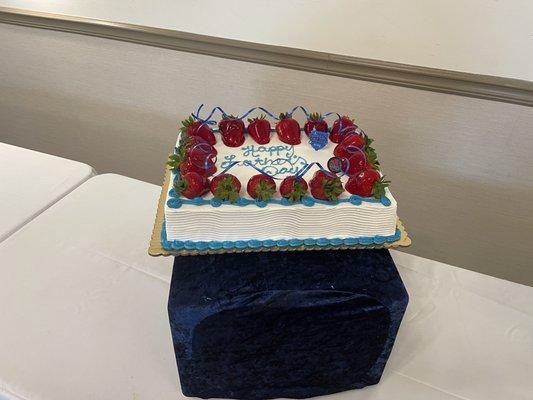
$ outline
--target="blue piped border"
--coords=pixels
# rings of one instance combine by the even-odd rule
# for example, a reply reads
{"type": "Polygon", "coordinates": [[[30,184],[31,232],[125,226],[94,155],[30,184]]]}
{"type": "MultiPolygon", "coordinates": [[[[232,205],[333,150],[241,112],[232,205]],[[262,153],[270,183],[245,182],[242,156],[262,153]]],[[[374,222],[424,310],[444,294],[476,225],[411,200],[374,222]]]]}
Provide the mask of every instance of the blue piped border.
{"type": "MultiPolygon", "coordinates": [[[[216,199],[211,199],[209,200],[199,197],[192,199],[180,198],[173,187],[169,192],[169,198],[166,203],[169,208],[177,209],[178,208],[185,204],[198,206],[209,205],[213,207],[219,207],[222,205],[230,205],[244,207],[244,206],[255,205],[262,208],[267,206],[267,204],[278,204],[286,206],[291,206],[299,203],[291,203],[286,198],[278,199],[272,199],[268,201],[259,201],[250,199],[242,198],[235,202],[223,201],[216,199]]],[[[301,200],[301,204],[308,207],[312,207],[316,204],[322,204],[332,206],[342,203],[350,203],[357,206],[362,204],[363,202],[372,203],[380,203],[384,206],[387,207],[391,205],[391,201],[385,195],[378,199],[374,198],[362,197],[355,195],[351,195],[349,198],[339,199],[335,202],[326,201],[313,198],[309,196],[304,196],[301,200]]]]}
{"type": "Polygon", "coordinates": [[[359,246],[381,245],[398,241],[401,237],[401,231],[397,228],[394,235],[352,238],[340,239],[342,238],[320,238],[296,239],[266,240],[262,241],[258,240],[238,241],[180,241],[176,240],[172,241],[167,240],[166,227],[166,223],[163,222],[161,233],[161,244],[163,249],[167,251],[190,250],[196,250],[200,251],[211,250],[220,250],[269,248],[276,247],[281,249],[286,248],[305,246],[311,248],[331,246],[359,246]]]}

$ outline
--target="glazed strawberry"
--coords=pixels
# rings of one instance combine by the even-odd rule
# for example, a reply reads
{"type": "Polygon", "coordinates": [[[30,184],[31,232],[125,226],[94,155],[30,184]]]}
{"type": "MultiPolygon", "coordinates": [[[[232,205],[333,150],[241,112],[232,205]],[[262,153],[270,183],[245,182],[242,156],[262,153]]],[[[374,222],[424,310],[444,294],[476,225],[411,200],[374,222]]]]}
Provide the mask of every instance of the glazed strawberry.
{"type": "Polygon", "coordinates": [[[346,189],[349,193],[363,197],[372,197],[379,198],[385,195],[385,189],[389,184],[390,182],[385,180],[376,170],[370,168],[362,171],[358,174],[349,178],[345,186],[346,189]]]}
{"type": "Polygon", "coordinates": [[[205,140],[205,141],[211,145],[216,145],[216,139],[210,127],[205,123],[199,122],[201,121],[195,120],[192,116],[182,122],[183,127],[180,129],[185,133],[190,136],[198,136],[205,140]]]}
{"type": "Polygon", "coordinates": [[[210,185],[210,189],[215,198],[220,200],[225,201],[235,202],[239,200],[239,193],[241,188],[241,184],[237,177],[231,174],[223,173],[212,178],[210,185]]]}
{"type": "Polygon", "coordinates": [[[342,159],[342,164],[343,172],[347,175],[351,176],[355,175],[364,170],[372,166],[367,161],[366,154],[362,150],[356,151],[348,157],[342,159]]]}
{"type": "Polygon", "coordinates": [[[190,199],[202,196],[208,191],[208,181],[206,177],[199,174],[195,172],[188,172],[187,174],[181,175],[179,179],[174,182],[174,187],[175,191],[185,197],[190,199]]]}
{"type": "Polygon", "coordinates": [[[270,143],[270,134],[271,126],[269,121],[267,120],[265,115],[262,115],[258,118],[248,119],[249,124],[247,130],[250,135],[255,141],[257,143],[262,145],[270,143]]]}
{"type": "Polygon", "coordinates": [[[200,143],[191,147],[187,150],[186,155],[188,159],[192,164],[201,168],[215,163],[216,159],[216,150],[210,145],[206,143],[200,143]]]}
{"type": "Polygon", "coordinates": [[[304,125],[304,132],[308,135],[306,136],[310,136],[310,133],[314,130],[322,132],[326,132],[328,131],[328,127],[327,123],[323,118],[321,114],[317,113],[311,113],[308,119],[304,125]]]}
{"type": "Polygon", "coordinates": [[[191,148],[201,144],[204,145],[205,143],[205,147],[206,149],[208,145],[209,147],[211,152],[216,156],[217,154],[217,150],[211,145],[209,143],[199,136],[192,135],[194,136],[188,136],[184,144],[188,152],[191,148]]]}
{"type": "Polygon", "coordinates": [[[274,180],[270,177],[262,174],[258,174],[251,177],[247,185],[247,191],[250,196],[255,199],[261,201],[266,201],[270,200],[276,191],[276,185],[274,180]]]}
{"type": "Polygon", "coordinates": [[[338,157],[346,158],[359,150],[356,149],[363,149],[365,146],[365,139],[363,136],[356,134],[350,134],[344,138],[341,143],[337,144],[334,150],[334,155],[338,157]]]}
{"type": "Polygon", "coordinates": [[[244,132],[245,130],[245,126],[242,120],[239,119],[230,115],[224,115],[223,119],[218,124],[222,139],[224,144],[229,147],[238,147],[242,145],[245,140],[244,132]]]}
{"type": "Polygon", "coordinates": [[[300,127],[297,121],[293,119],[290,115],[286,113],[282,113],[280,116],[280,121],[278,121],[275,128],[279,138],[281,141],[287,144],[294,145],[300,144],[301,142],[300,135],[301,137],[300,127]]]}
{"type": "Polygon", "coordinates": [[[281,196],[288,199],[291,203],[300,201],[302,197],[306,195],[308,189],[308,185],[306,181],[300,177],[290,176],[285,178],[282,182],[280,186],[280,192],[281,196]]]}
{"type": "Polygon", "coordinates": [[[211,176],[215,173],[217,169],[214,164],[208,164],[204,166],[198,166],[193,164],[188,160],[182,161],[179,165],[180,174],[184,175],[189,172],[195,172],[205,177],[211,176]]]}
{"type": "Polygon", "coordinates": [[[339,178],[335,175],[327,171],[319,170],[314,175],[309,184],[311,192],[314,198],[322,200],[335,201],[338,199],[339,195],[343,193],[343,189],[342,184],[339,178]]]}
{"type": "Polygon", "coordinates": [[[340,143],[344,138],[350,134],[354,134],[357,127],[353,121],[348,116],[344,116],[335,121],[332,127],[330,134],[330,140],[335,143],[340,143]]]}

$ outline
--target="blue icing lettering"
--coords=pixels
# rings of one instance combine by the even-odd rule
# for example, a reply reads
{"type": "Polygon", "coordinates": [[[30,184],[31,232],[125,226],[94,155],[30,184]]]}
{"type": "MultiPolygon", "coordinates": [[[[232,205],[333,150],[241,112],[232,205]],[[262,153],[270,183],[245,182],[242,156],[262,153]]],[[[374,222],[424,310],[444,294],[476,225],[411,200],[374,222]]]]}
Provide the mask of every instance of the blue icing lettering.
{"type": "Polygon", "coordinates": [[[240,148],[242,153],[240,158],[235,155],[225,156],[221,164],[221,168],[228,168],[233,161],[241,161],[245,164],[249,164],[258,167],[268,174],[273,176],[286,175],[295,175],[303,166],[307,165],[307,161],[302,157],[295,154],[294,146],[289,145],[267,146],[257,146],[252,144],[240,148]]]}

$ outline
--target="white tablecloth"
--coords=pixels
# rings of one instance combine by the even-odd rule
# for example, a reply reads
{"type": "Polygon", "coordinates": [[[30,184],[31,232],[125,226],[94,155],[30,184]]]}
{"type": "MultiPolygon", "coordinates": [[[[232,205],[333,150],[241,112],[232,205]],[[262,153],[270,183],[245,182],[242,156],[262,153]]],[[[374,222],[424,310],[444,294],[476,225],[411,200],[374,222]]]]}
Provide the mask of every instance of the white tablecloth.
{"type": "Polygon", "coordinates": [[[94,174],[93,169],[86,164],[18,147],[6,144],[0,142],[0,242],[7,237],[90,177],[94,174]]]}
{"type": "MultiPolygon", "coordinates": [[[[13,235],[0,244],[0,393],[7,398],[31,400],[145,399],[172,400],[184,398],[180,391],[166,311],[166,305],[172,262],[172,258],[150,258],[146,253],[159,191],[159,187],[115,175],[101,175],[90,179],[13,235]]],[[[369,388],[332,395],[329,399],[358,400],[429,400],[474,399],[478,400],[531,399],[533,394],[533,288],[520,285],[401,253],[392,252],[410,295],[410,303],[392,354],[380,384],[369,388]]]]}

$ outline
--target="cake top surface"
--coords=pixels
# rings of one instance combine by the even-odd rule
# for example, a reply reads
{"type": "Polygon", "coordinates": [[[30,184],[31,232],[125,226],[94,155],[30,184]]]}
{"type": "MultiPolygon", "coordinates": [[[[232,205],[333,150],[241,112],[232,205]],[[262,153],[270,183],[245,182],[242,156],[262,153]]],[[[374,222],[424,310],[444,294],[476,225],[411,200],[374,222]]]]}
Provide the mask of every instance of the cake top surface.
{"type": "Polygon", "coordinates": [[[192,201],[197,204],[211,203],[216,205],[257,202],[261,207],[270,202],[291,205],[311,201],[334,205],[344,201],[357,205],[363,202],[389,204],[392,197],[380,169],[371,139],[359,128],[351,118],[334,113],[308,113],[305,108],[297,106],[287,113],[283,113],[278,117],[262,107],[255,107],[240,116],[233,116],[216,106],[210,113],[201,115],[201,107],[182,123],[175,150],[169,163],[173,171],[173,187],[169,196],[181,200],[175,204],[192,201]],[[304,120],[301,127],[295,113],[304,120]]]}

